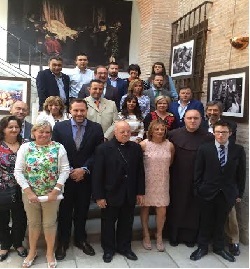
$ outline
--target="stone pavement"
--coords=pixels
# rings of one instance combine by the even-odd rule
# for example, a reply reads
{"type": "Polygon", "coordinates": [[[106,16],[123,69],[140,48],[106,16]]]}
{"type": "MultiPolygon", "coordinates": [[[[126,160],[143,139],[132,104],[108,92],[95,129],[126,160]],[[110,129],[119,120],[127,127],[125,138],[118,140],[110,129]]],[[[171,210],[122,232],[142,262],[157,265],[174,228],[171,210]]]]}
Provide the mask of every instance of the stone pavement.
{"type": "MultiPolygon", "coordinates": [[[[104,263],[102,259],[103,253],[100,244],[100,218],[88,219],[86,228],[88,235],[88,240],[94,248],[96,252],[96,256],[87,256],[79,249],[71,245],[67,252],[66,258],[62,261],[58,262],[58,268],[195,268],[245,268],[249,268],[249,246],[245,246],[241,244],[241,255],[236,258],[236,262],[232,263],[228,262],[211,251],[204,257],[200,260],[195,262],[189,259],[190,255],[197,247],[189,248],[182,244],[176,247],[173,247],[169,245],[168,241],[165,241],[166,248],[165,252],[158,252],[155,246],[155,241],[152,236],[152,243],[153,249],[149,251],[143,248],[140,240],[141,236],[141,225],[139,216],[135,216],[133,231],[133,237],[132,248],[138,257],[138,261],[131,261],[118,254],[115,255],[111,263],[104,263]]],[[[20,268],[22,263],[23,259],[17,255],[15,251],[12,250],[7,260],[0,262],[0,268],[20,268]]],[[[32,268],[47,268],[45,253],[44,240],[42,235],[38,243],[38,256],[32,268]]],[[[155,227],[154,216],[150,215],[149,227],[153,230],[155,227]]],[[[27,246],[27,237],[24,242],[24,246],[27,246]]]]}
{"type": "MultiPolygon", "coordinates": [[[[58,262],[58,268],[179,268],[227,268],[225,267],[234,268],[249,268],[249,255],[248,246],[241,245],[241,255],[236,258],[236,262],[232,263],[226,261],[217,255],[211,252],[200,260],[195,262],[189,259],[190,253],[197,248],[189,248],[182,244],[176,247],[171,247],[167,241],[166,244],[166,248],[165,252],[158,252],[154,245],[152,250],[148,251],[143,248],[140,241],[132,241],[132,248],[138,257],[138,261],[131,261],[118,254],[115,255],[111,263],[104,263],[102,259],[102,251],[99,243],[92,243],[97,255],[91,257],[84,254],[82,251],[75,247],[71,246],[67,252],[66,258],[62,261],[58,262]]],[[[0,268],[20,268],[23,259],[17,255],[15,251],[13,250],[6,261],[0,263],[0,268]]],[[[47,267],[44,249],[39,248],[38,252],[38,256],[32,268],[45,268],[47,267]]],[[[152,239],[152,244],[156,243],[152,239]]]]}

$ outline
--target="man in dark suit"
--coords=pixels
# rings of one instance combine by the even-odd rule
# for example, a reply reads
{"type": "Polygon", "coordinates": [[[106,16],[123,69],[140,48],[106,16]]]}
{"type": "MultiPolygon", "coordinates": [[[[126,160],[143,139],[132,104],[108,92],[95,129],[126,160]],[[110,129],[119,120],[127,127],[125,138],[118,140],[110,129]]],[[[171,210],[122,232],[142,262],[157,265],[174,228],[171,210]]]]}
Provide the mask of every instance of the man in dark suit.
{"type": "Polygon", "coordinates": [[[132,231],[134,216],[134,209],[136,201],[141,206],[145,192],[145,180],[144,171],[142,150],[139,145],[129,140],[131,134],[130,127],[126,121],[120,121],[115,124],[114,138],[110,141],[106,142],[98,147],[95,154],[95,164],[92,176],[92,184],[93,196],[101,210],[101,244],[104,251],[103,258],[104,262],[111,262],[112,258],[116,251],[131,260],[137,260],[137,257],[131,249],[132,231]],[[117,228],[115,232],[115,225],[117,228]]]}
{"type": "Polygon", "coordinates": [[[70,104],[70,112],[72,116],[71,120],[56,123],[53,129],[53,140],[54,140],[62,144],[66,149],[71,169],[70,176],[65,183],[64,198],[60,204],[58,220],[58,246],[55,254],[58,260],[62,260],[66,255],[66,251],[69,245],[70,238],[71,234],[72,218],[74,222],[74,240],[75,246],[83,250],[84,253],[88,255],[96,255],[94,250],[87,241],[87,236],[85,228],[90,201],[91,193],[91,173],[93,162],[93,155],[96,147],[103,142],[104,138],[102,129],[100,124],[91,121],[86,119],[87,113],[87,105],[86,100],[74,98],[70,104]]]}
{"type": "Polygon", "coordinates": [[[246,173],[246,155],[243,147],[229,141],[229,137],[231,133],[230,125],[227,122],[219,121],[213,127],[214,131],[215,141],[202,145],[198,150],[195,164],[194,185],[195,192],[200,199],[201,211],[201,219],[198,240],[198,249],[191,254],[190,259],[196,261],[208,253],[208,245],[212,236],[213,236],[213,252],[231,262],[235,262],[235,257],[224,249],[224,226],[229,213],[233,206],[241,201],[244,192],[246,173]]]}
{"type": "Polygon", "coordinates": [[[184,86],[180,88],[179,93],[179,100],[171,103],[170,106],[169,111],[174,114],[178,128],[180,128],[184,126],[185,125],[184,120],[184,115],[187,110],[189,110],[194,109],[199,111],[202,117],[202,120],[204,120],[204,109],[203,104],[199,101],[192,98],[192,91],[190,87],[184,86]]]}
{"type": "MultiPolygon", "coordinates": [[[[104,88],[102,96],[103,97],[109,100],[111,100],[115,102],[118,110],[119,110],[120,102],[118,89],[114,87],[107,83],[108,79],[108,72],[106,67],[104,66],[98,65],[94,70],[95,79],[97,79],[103,82],[104,86],[104,88]]],[[[89,90],[90,83],[83,85],[79,93],[78,94],[78,98],[85,98],[89,96],[90,95],[89,90]]]]}
{"type": "MultiPolygon", "coordinates": [[[[202,123],[202,127],[206,129],[207,131],[212,132],[213,132],[213,128],[214,124],[220,120],[221,118],[229,124],[231,129],[231,134],[229,137],[229,141],[235,143],[236,141],[237,124],[233,121],[231,121],[227,119],[223,119],[222,115],[223,111],[223,104],[219,101],[210,101],[206,104],[206,108],[205,110],[207,119],[202,123]]],[[[229,214],[225,227],[225,231],[229,240],[229,252],[235,256],[236,256],[240,255],[239,238],[239,228],[237,218],[236,209],[234,205],[233,207],[229,214]]]]}
{"type": "Polygon", "coordinates": [[[31,134],[32,124],[25,120],[26,115],[27,117],[28,112],[28,108],[27,104],[22,101],[18,100],[11,106],[10,110],[10,114],[14,115],[15,116],[19,119],[20,119],[22,123],[22,127],[21,134],[24,141],[28,141],[31,140],[31,134]]]}
{"type": "Polygon", "coordinates": [[[60,96],[68,109],[69,101],[69,88],[70,80],[68,75],[62,73],[62,66],[63,62],[62,58],[61,58],[57,56],[54,56],[49,59],[49,69],[43,70],[44,71],[39,71],[36,80],[37,89],[39,100],[39,111],[43,111],[43,104],[48,96],[60,96]]]}
{"type": "Polygon", "coordinates": [[[114,62],[110,62],[108,66],[108,77],[107,84],[112,86],[118,89],[119,95],[119,103],[120,101],[122,96],[126,94],[127,92],[127,86],[124,80],[118,77],[119,66],[118,63],[114,62]]]}
{"type": "Polygon", "coordinates": [[[150,101],[150,111],[155,111],[155,98],[159,96],[169,96],[171,99],[171,91],[166,88],[163,88],[163,86],[164,78],[162,74],[154,74],[152,78],[152,84],[150,88],[146,90],[143,91],[143,95],[145,95],[149,97],[150,101]]]}

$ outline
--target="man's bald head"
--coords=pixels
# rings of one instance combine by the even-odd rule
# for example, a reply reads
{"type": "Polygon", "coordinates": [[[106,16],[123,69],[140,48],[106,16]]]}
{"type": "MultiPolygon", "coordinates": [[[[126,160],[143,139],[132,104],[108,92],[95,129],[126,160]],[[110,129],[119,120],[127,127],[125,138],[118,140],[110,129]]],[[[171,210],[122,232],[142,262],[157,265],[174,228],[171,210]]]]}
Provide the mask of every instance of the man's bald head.
{"type": "Polygon", "coordinates": [[[115,123],[114,130],[114,134],[117,140],[123,144],[130,140],[131,132],[129,124],[125,121],[119,121],[115,123]]]}
{"type": "Polygon", "coordinates": [[[15,116],[23,122],[28,113],[28,107],[26,103],[22,101],[19,100],[17,101],[11,106],[10,110],[10,114],[11,114],[15,116]]]}

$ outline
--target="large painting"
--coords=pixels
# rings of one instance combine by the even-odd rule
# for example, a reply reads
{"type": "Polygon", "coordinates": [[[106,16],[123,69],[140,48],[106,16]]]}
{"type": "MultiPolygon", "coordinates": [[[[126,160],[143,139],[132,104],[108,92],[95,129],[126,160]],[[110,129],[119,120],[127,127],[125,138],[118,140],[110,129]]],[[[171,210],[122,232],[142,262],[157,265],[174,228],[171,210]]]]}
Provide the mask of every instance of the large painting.
{"type": "MultiPolygon", "coordinates": [[[[8,30],[15,35],[21,38],[34,46],[32,52],[28,51],[27,45],[21,45],[21,52],[27,54],[27,62],[29,53],[33,54],[32,60],[37,60],[37,65],[39,62],[39,51],[43,52],[46,58],[56,55],[63,57],[64,61],[64,66],[69,66],[74,65],[75,55],[79,52],[86,52],[89,56],[89,66],[93,67],[100,64],[106,65],[111,61],[117,61],[122,69],[127,69],[128,63],[131,22],[131,16],[132,2],[119,0],[34,0],[9,0],[8,13],[8,30]]],[[[16,58],[15,53],[17,46],[11,44],[13,37],[9,34],[8,41],[8,61],[15,62],[16,58]]]]}

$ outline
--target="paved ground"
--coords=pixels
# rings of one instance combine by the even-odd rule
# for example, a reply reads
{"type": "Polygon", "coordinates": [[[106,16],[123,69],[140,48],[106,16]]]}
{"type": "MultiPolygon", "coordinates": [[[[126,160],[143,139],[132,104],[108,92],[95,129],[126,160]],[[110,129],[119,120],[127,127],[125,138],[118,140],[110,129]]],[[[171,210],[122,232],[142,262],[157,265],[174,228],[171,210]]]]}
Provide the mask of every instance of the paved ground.
{"type": "MultiPolygon", "coordinates": [[[[104,263],[102,259],[102,251],[99,243],[94,243],[93,246],[96,252],[96,255],[91,257],[86,255],[80,250],[72,246],[68,249],[66,259],[58,263],[58,268],[179,268],[177,267],[184,268],[224,268],[228,267],[233,268],[249,268],[249,255],[248,246],[241,245],[241,255],[236,258],[236,262],[232,263],[226,261],[217,255],[211,252],[199,261],[194,262],[189,259],[190,254],[196,248],[189,248],[181,244],[177,247],[172,247],[166,242],[166,252],[158,252],[154,245],[151,251],[144,250],[140,241],[133,241],[132,246],[134,251],[138,257],[138,261],[131,261],[118,254],[115,255],[113,261],[110,263],[104,263]]],[[[6,261],[0,263],[0,268],[19,268],[22,262],[22,258],[18,256],[14,250],[13,250],[6,261]]],[[[40,248],[38,251],[38,256],[32,268],[47,268],[44,250],[40,248]]],[[[152,243],[156,243],[153,240],[152,243]]]]}
{"type": "MultiPolygon", "coordinates": [[[[195,262],[189,259],[190,254],[197,248],[189,248],[182,244],[176,247],[171,247],[167,241],[165,241],[166,248],[165,252],[158,252],[155,246],[155,241],[152,240],[153,249],[149,251],[144,249],[141,243],[138,239],[141,238],[141,226],[139,217],[137,215],[135,218],[133,230],[133,236],[135,240],[132,243],[132,248],[138,257],[138,261],[131,261],[118,254],[115,255],[111,263],[104,263],[102,259],[103,253],[100,244],[100,219],[92,219],[87,221],[87,229],[89,241],[96,251],[96,255],[91,257],[86,255],[80,250],[74,246],[70,246],[65,259],[58,263],[58,268],[228,268],[249,268],[249,246],[241,245],[241,255],[236,258],[236,262],[232,263],[225,261],[224,259],[210,251],[208,255],[204,257],[200,260],[195,262]]],[[[0,262],[0,268],[20,268],[23,260],[16,252],[12,250],[7,260],[3,262],[0,262]]],[[[47,267],[44,248],[44,240],[42,236],[39,241],[38,256],[32,268],[45,268],[47,267]]],[[[150,216],[150,227],[153,229],[155,225],[154,216],[150,216]]],[[[24,245],[27,246],[27,240],[25,240],[24,245]]]]}

